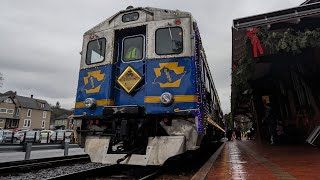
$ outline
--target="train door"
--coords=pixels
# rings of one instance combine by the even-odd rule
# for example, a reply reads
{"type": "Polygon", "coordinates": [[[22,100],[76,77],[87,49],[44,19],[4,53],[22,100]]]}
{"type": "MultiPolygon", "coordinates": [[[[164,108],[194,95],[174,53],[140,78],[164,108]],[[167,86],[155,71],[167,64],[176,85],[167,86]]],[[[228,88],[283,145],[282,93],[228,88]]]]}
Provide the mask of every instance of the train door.
{"type": "Polygon", "coordinates": [[[115,62],[115,75],[114,82],[115,80],[114,97],[114,101],[116,106],[127,105],[143,105],[145,92],[144,88],[145,82],[145,64],[146,50],[145,46],[146,42],[146,26],[141,26],[119,30],[115,31],[115,62]]]}

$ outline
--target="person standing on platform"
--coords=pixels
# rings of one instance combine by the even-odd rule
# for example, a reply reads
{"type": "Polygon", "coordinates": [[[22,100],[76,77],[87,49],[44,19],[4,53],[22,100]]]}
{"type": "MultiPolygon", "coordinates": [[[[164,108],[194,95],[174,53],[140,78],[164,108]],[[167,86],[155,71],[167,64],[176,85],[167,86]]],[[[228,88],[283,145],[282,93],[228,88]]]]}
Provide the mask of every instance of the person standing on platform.
{"type": "Polygon", "coordinates": [[[267,127],[270,138],[270,143],[273,144],[274,144],[274,140],[276,129],[276,123],[277,121],[275,113],[272,107],[271,103],[270,103],[266,104],[265,118],[264,116],[262,123],[263,122],[267,127]]]}
{"type": "Polygon", "coordinates": [[[231,141],[232,139],[232,131],[230,127],[227,131],[227,135],[228,141],[231,141]]]}
{"type": "Polygon", "coordinates": [[[284,135],[283,122],[281,121],[280,120],[277,124],[276,130],[277,132],[277,143],[282,144],[284,140],[284,135]]]}
{"type": "Polygon", "coordinates": [[[236,129],[233,129],[232,132],[232,140],[235,140],[236,138],[236,129]]]}
{"type": "Polygon", "coordinates": [[[241,132],[239,127],[237,127],[236,130],[236,139],[241,140],[241,132]]]}

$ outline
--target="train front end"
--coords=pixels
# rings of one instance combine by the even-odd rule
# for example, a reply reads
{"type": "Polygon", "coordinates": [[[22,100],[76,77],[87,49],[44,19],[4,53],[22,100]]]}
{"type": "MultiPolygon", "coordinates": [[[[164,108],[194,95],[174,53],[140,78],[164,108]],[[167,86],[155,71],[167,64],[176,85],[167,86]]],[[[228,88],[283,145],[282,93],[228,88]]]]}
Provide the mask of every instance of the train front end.
{"type": "Polygon", "coordinates": [[[151,8],[132,8],[120,12],[86,32],[84,37],[75,109],[75,118],[82,119],[82,127],[77,130],[79,143],[90,156],[92,161],[107,164],[156,165],[161,165],[170,157],[198,148],[202,137],[200,130],[202,125],[197,116],[198,97],[197,92],[194,40],[192,26],[192,18],[189,13],[151,8]]]}

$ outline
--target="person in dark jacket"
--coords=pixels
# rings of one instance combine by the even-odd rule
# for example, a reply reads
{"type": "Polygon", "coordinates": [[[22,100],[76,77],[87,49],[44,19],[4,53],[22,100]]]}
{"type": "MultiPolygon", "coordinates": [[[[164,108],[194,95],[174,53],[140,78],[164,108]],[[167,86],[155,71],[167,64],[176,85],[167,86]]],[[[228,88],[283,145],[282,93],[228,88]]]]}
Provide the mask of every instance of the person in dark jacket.
{"type": "Polygon", "coordinates": [[[241,132],[239,127],[237,128],[236,129],[236,139],[241,140],[241,132]]]}
{"type": "Polygon", "coordinates": [[[269,104],[266,104],[266,107],[265,116],[263,120],[263,123],[267,126],[268,134],[269,132],[270,142],[272,144],[274,144],[274,140],[276,129],[276,123],[277,121],[275,113],[272,107],[271,103],[267,103],[269,104]]]}
{"type": "Polygon", "coordinates": [[[227,134],[228,141],[231,141],[232,139],[232,130],[230,127],[227,131],[226,136],[227,134]]]}

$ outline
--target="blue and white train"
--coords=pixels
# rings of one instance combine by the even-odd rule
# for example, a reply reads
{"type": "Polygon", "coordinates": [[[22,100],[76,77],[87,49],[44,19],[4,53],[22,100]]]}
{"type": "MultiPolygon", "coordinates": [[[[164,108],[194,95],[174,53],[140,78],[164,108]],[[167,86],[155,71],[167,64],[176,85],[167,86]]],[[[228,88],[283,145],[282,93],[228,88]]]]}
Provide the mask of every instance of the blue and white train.
{"type": "Polygon", "coordinates": [[[105,164],[156,165],[161,165],[169,158],[199,148],[202,141],[217,140],[222,137],[224,131],[223,114],[202,44],[197,24],[190,13],[186,12],[146,7],[147,8],[134,8],[130,6],[125,10],[119,12],[86,32],[83,37],[83,43],[75,108],[75,118],[82,119],[82,126],[77,130],[79,144],[85,148],[85,152],[89,154],[92,161],[105,164]]]}

